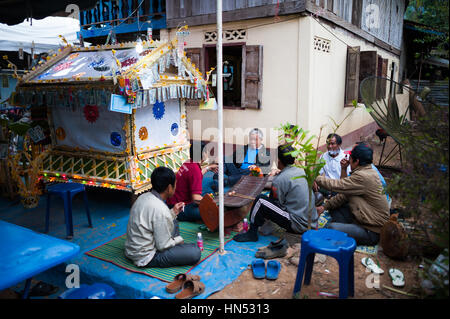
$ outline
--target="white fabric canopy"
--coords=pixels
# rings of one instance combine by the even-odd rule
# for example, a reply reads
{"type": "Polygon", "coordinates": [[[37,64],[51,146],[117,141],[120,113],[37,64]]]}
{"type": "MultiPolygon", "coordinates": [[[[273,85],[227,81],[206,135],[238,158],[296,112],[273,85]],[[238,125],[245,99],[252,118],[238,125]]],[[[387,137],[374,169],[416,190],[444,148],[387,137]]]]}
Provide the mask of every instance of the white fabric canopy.
{"type": "Polygon", "coordinates": [[[47,51],[56,49],[65,44],[59,37],[60,34],[71,44],[78,41],[77,34],[80,30],[79,20],[67,17],[47,17],[40,20],[32,19],[32,26],[29,21],[25,21],[19,24],[11,26],[0,23],[0,51],[17,51],[21,48],[26,52],[30,54],[33,40],[34,42],[34,53],[39,54],[47,51]]]}

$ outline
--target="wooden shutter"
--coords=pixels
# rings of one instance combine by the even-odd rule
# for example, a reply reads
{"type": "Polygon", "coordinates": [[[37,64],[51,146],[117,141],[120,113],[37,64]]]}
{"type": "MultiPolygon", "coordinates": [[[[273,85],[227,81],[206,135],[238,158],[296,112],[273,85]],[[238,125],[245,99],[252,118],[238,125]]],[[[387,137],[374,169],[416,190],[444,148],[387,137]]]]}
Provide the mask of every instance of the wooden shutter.
{"type": "MultiPolygon", "coordinates": [[[[377,69],[377,76],[379,77],[386,78],[387,76],[388,63],[388,59],[383,59],[379,54],[377,57],[377,64],[378,62],[377,69]]],[[[377,99],[382,99],[386,97],[386,91],[387,81],[384,79],[377,79],[377,96],[376,94],[377,99]]]]}
{"type": "Polygon", "coordinates": [[[353,100],[358,100],[359,82],[360,55],[360,46],[356,47],[348,47],[347,50],[346,73],[345,99],[345,106],[351,106],[353,100]]]}
{"type": "MultiPolygon", "coordinates": [[[[360,62],[359,79],[359,83],[369,76],[376,76],[377,74],[378,64],[377,51],[361,51],[360,54],[360,62]]],[[[358,102],[363,102],[359,91],[359,97],[358,102]]]]}
{"type": "MultiPolygon", "coordinates": [[[[202,48],[186,48],[185,50],[187,59],[190,59],[191,63],[195,65],[195,67],[199,69],[202,74],[204,75],[203,58],[202,52],[202,48]]],[[[199,100],[191,99],[186,99],[186,106],[197,106],[201,105],[199,100]]]]}
{"type": "Polygon", "coordinates": [[[250,46],[243,46],[243,63],[242,67],[243,73],[241,104],[242,107],[258,109],[262,108],[261,107],[262,89],[262,79],[263,57],[263,50],[262,46],[254,45],[250,46]]]}

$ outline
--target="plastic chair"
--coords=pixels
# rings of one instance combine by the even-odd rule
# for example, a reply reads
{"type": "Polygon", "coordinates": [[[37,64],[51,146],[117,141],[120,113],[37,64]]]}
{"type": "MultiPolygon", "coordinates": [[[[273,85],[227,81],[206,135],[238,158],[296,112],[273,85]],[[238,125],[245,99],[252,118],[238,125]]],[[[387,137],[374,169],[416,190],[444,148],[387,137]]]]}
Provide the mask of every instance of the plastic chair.
{"type": "Polygon", "coordinates": [[[86,285],[82,284],[79,288],[72,288],[66,291],[59,296],[58,295],[58,299],[116,299],[115,290],[107,284],[99,283],[95,283],[92,285],[86,285]]]}
{"type": "Polygon", "coordinates": [[[64,210],[66,226],[67,238],[69,239],[73,238],[73,230],[72,207],[72,201],[74,196],[79,193],[83,191],[84,201],[89,225],[92,229],[92,224],[88,204],[87,197],[84,185],[76,183],[61,183],[52,185],[47,188],[47,199],[46,220],[45,233],[48,233],[49,229],[50,203],[51,195],[58,195],[63,199],[64,203],[64,210]]]}
{"type": "Polygon", "coordinates": [[[293,294],[300,292],[304,274],[305,272],[304,284],[309,286],[313,269],[315,253],[319,253],[330,256],[336,259],[339,265],[339,298],[344,299],[349,296],[354,296],[354,252],[356,248],[356,241],[345,233],[330,229],[321,229],[317,230],[309,230],[302,235],[301,244],[301,251],[297,275],[293,294]]]}

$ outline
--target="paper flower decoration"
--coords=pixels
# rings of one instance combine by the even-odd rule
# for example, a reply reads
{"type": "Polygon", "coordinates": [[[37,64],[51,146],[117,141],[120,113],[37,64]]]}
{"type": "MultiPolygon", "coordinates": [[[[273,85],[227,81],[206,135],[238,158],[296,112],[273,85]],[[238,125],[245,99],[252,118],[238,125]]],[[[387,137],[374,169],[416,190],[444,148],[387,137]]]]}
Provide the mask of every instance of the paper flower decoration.
{"type": "Polygon", "coordinates": [[[112,132],[110,137],[110,141],[113,146],[119,146],[121,145],[121,141],[122,139],[120,134],[116,132],[112,132]]]}
{"type": "Polygon", "coordinates": [[[163,102],[156,101],[156,102],[153,107],[153,114],[155,118],[155,119],[159,120],[162,119],[165,113],[165,106],[163,102]]]}
{"type": "Polygon", "coordinates": [[[139,138],[142,140],[146,140],[148,137],[148,132],[145,126],[144,126],[139,129],[139,138]]]}
{"type": "Polygon", "coordinates": [[[97,105],[86,105],[83,110],[84,112],[85,117],[88,122],[93,123],[98,119],[99,115],[99,113],[97,105]]]}
{"type": "Polygon", "coordinates": [[[179,131],[179,127],[177,123],[173,123],[171,126],[171,132],[173,136],[177,136],[179,131]]]}
{"type": "Polygon", "coordinates": [[[58,127],[55,132],[57,139],[62,141],[63,140],[65,139],[66,135],[65,131],[62,127],[58,127]]]}
{"type": "Polygon", "coordinates": [[[250,175],[253,176],[259,177],[263,177],[263,175],[260,168],[256,166],[254,168],[250,169],[250,175]]]}

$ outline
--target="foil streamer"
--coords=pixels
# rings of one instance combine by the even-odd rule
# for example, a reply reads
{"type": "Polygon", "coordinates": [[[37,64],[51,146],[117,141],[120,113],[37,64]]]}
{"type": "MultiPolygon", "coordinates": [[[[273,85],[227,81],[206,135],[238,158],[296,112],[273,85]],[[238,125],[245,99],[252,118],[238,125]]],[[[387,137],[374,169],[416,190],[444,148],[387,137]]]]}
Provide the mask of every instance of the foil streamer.
{"type": "Polygon", "coordinates": [[[157,90],[156,89],[152,89],[148,91],[149,97],[149,104],[146,105],[152,105],[156,103],[156,94],[157,90]]]}

